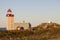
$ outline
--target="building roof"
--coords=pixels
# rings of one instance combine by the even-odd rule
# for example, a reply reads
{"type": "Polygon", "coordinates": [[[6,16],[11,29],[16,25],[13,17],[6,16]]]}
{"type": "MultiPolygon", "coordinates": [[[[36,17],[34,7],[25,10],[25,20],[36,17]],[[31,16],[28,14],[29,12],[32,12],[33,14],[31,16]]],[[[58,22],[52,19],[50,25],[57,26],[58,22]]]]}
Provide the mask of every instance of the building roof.
{"type": "Polygon", "coordinates": [[[8,9],[7,12],[12,12],[11,9],[8,9]]]}

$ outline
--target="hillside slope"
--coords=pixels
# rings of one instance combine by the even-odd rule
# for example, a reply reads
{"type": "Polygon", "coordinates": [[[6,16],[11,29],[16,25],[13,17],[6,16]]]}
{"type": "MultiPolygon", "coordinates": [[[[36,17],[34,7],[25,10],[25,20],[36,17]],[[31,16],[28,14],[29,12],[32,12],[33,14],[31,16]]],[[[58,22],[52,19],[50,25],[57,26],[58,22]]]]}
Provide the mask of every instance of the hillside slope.
{"type": "Polygon", "coordinates": [[[8,31],[0,30],[0,40],[50,40],[60,38],[60,24],[54,23],[43,23],[39,25],[30,29],[26,30],[21,30],[17,31],[19,30],[12,31],[8,31]]]}

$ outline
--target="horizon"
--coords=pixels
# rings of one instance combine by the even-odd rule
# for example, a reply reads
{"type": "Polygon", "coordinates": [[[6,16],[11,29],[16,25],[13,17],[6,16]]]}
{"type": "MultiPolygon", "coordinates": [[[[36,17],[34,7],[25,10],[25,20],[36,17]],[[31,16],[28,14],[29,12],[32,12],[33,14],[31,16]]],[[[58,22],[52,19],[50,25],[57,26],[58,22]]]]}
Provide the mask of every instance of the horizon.
{"type": "Polygon", "coordinates": [[[15,22],[19,22],[25,20],[26,22],[30,22],[32,25],[33,26],[39,25],[41,23],[50,21],[55,22],[60,24],[60,0],[28,0],[30,1],[26,0],[0,0],[0,5],[1,3],[0,8],[0,28],[1,26],[4,27],[5,25],[5,20],[6,22],[5,16],[6,18],[7,10],[10,8],[11,9],[13,14],[15,15],[15,20],[14,18],[15,22]]]}

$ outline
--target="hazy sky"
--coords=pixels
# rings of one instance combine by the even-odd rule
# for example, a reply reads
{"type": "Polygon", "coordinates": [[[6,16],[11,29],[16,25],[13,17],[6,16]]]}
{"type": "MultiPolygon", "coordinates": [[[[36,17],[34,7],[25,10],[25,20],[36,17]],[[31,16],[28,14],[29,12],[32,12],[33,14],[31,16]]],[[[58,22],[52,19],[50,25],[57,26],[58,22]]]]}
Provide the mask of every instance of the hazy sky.
{"type": "Polygon", "coordinates": [[[5,17],[5,16],[7,12],[7,11],[9,8],[13,11],[12,12],[15,16],[15,22],[19,22],[25,20],[27,22],[31,22],[32,25],[35,26],[43,22],[46,22],[50,20],[51,21],[55,22],[60,23],[60,0],[0,0],[0,26],[5,26],[5,20],[6,22],[5,17]]]}

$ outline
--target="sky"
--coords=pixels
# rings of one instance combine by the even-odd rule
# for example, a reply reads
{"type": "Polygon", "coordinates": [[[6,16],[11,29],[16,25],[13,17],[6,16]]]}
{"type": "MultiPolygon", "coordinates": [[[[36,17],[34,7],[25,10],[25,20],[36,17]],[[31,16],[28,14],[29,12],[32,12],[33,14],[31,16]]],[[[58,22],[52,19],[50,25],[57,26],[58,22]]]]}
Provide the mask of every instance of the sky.
{"type": "Polygon", "coordinates": [[[41,23],[50,21],[58,23],[60,23],[60,0],[0,0],[0,27],[5,27],[6,23],[6,17],[7,11],[9,8],[13,11],[11,12],[16,16],[14,17],[15,19],[14,18],[15,22],[19,22],[25,20],[26,22],[30,22],[32,25],[33,26],[39,25],[41,23]]]}

